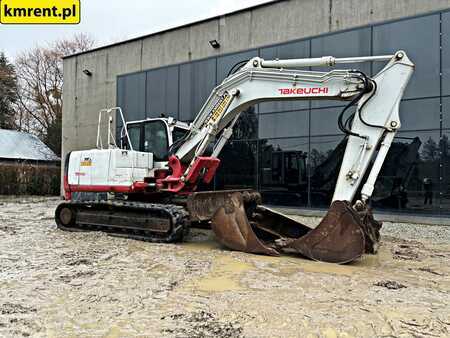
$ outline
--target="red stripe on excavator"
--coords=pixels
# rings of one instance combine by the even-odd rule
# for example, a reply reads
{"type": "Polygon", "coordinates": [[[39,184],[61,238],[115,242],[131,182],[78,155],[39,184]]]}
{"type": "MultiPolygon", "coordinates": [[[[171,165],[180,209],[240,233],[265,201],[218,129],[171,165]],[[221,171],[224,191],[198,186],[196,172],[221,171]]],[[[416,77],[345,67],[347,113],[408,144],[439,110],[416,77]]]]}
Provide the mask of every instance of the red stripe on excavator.
{"type": "Polygon", "coordinates": [[[129,193],[144,192],[149,185],[144,182],[136,182],[129,186],[125,186],[103,185],[69,185],[70,192],[110,192],[125,193],[129,193]]]}
{"type": "Polygon", "coordinates": [[[68,176],[69,175],[65,174],[63,180],[64,196],[65,200],[71,200],[72,196],[71,195],[71,191],[70,186],[68,182],[68,176]]]}

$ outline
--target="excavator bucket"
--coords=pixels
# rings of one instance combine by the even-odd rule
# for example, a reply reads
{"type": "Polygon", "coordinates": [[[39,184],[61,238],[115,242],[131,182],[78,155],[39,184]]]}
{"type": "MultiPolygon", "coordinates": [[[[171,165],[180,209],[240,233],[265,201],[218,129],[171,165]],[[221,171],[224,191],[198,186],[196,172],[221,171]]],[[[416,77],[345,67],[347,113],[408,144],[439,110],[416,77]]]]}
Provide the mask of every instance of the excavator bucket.
{"type": "Polygon", "coordinates": [[[352,210],[352,207],[343,201],[335,201],[331,206],[326,215],[316,228],[312,230],[302,237],[294,239],[285,239],[284,243],[280,243],[282,249],[289,248],[293,249],[303,255],[314,260],[341,264],[350,262],[362,256],[365,250],[365,237],[358,214],[352,210]]]}
{"type": "Polygon", "coordinates": [[[212,219],[212,228],[220,243],[231,249],[239,251],[277,256],[280,255],[278,251],[266,245],[257,237],[252,228],[247,217],[242,196],[240,193],[233,193],[227,201],[217,210],[212,219]]]}
{"type": "Polygon", "coordinates": [[[295,252],[314,260],[342,264],[356,260],[365,253],[375,253],[377,244],[379,240],[379,230],[382,224],[375,221],[370,211],[366,210],[358,212],[346,201],[334,201],[324,218],[316,228],[312,228],[300,223],[289,217],[271,209],[259,205],[249,220],[246,215],[242,195],[238,193],[230,195],[223,205],[218,208],[212,219],[212,228],[219,241],[224,245],[232,249],[252,253],[272,255],[278,255],[282,252],[295,252]]]}

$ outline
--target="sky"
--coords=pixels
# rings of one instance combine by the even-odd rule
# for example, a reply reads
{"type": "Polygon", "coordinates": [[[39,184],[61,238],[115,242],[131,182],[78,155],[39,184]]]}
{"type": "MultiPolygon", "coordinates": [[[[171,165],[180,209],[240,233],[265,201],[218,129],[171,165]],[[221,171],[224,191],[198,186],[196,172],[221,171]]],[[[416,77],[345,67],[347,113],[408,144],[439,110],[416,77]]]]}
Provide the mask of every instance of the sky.
{"type": "Polygon", "coordinates": [[[97,46],[104,45],[148,34],[173,27],[240,9],[256,5],[261,3],[270,2],[270,0],[186,0],[182,1],[138,0],[81,0],[81,23],[77,25],[4,25],[0,24],[0,51],[5,52],[8,57],[13,58],[20,52],[38,45],[44,45],[52,41],[62,38],[67,38],[79,32],[87,33],[95,39],[97,46]]]}

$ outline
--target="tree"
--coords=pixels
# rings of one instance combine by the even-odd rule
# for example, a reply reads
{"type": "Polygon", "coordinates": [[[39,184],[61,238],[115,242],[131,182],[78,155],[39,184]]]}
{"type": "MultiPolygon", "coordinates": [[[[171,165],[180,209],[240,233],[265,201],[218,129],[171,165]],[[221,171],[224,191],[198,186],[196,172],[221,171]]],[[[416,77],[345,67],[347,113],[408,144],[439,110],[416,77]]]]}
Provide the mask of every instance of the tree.
{"type": "Polygon", "coordinates": [[[4,53],[0,53],[0,128],[5,129],[14,129],[15,125],[14,120],[14,105],[17,101],[17,81],[15,69],[13,65],[9,61],[4,53]]]}
{"type": "Polygon", "coordinates": [[[94,42],[90,37],[84,34],[80,34],[70,39],[66,39],[57,41],[45,47],[39,46],[20,54],[16,60],[16,65],[18,82],[16,112],[16,120],[19,129],[37,134],[56,154],[61,155],[61,140],[63,75],[62,58],[66,55],[84,51],[93,47],[94,42]]]}
{"type": "Polygon", "coordinates": [[[423,149],[421,154],[424,161],[434,161],[438,159],[439,159],[439,147],[437,143],[430,137],[428,139],[423,146],[423,149]]]}

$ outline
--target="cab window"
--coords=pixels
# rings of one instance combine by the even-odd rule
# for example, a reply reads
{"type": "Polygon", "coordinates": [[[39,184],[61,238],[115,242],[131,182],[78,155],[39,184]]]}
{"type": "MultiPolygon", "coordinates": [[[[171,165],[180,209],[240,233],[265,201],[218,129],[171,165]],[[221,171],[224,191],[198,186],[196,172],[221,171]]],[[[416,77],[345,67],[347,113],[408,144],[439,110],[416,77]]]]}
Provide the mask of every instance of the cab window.
{"type": "Polygon", "coordinates": [[[168,159],[168,141],[167,128],[165,123],[161,121],[150,121],[144,123],[144,134],[143,151],[153,153],[154,159],[157,161],[164,161],[168,159]]]}
{"type": "Polygon", "coordinates": [[[175,143],[181,139],[184,138],[187,133],[187,130],[176,127],[175,126],[172,133],[173,143],[175,143]]]}
{"type": "MultiPolygon", "coordinates": [[[[128,127],[128,133],[133,150],[139,151],[140,150],[141,138],[141,126],[139,125],[134,126],[128,127]]],[[[131,148],[128,146],[127,144],[127,148],[131,148]]]]}

